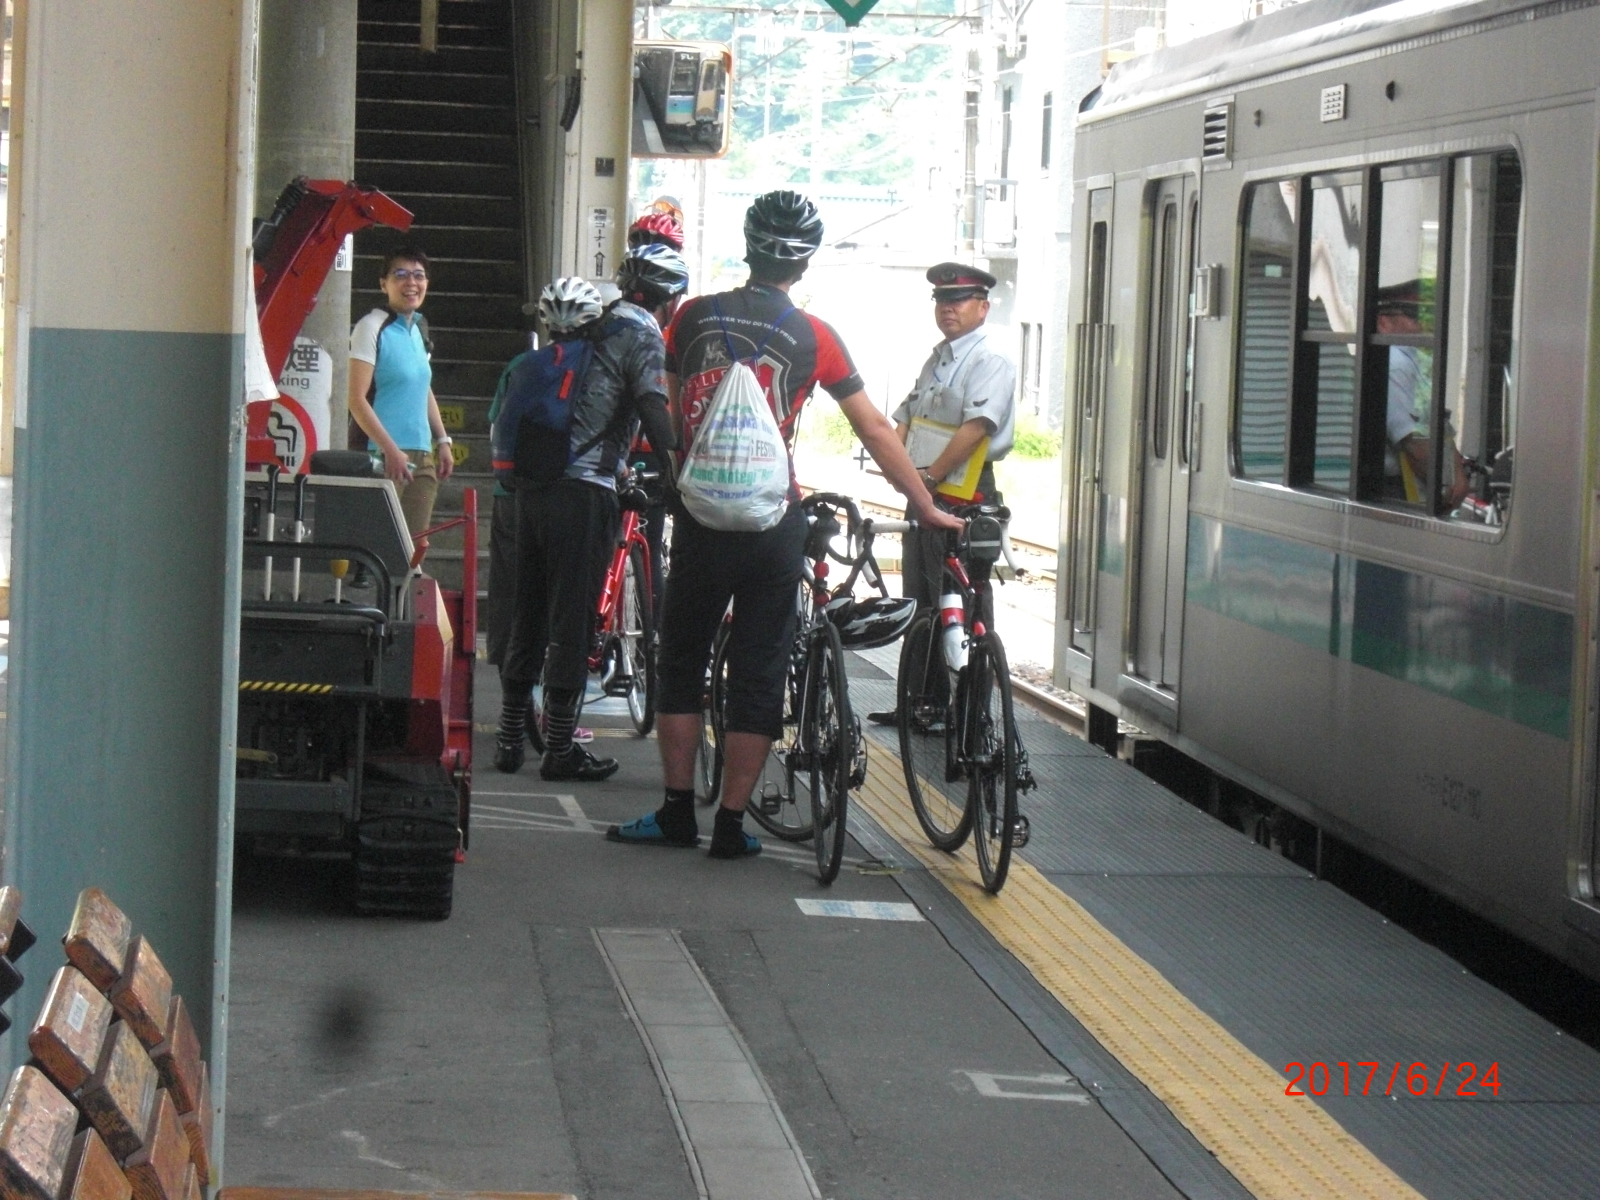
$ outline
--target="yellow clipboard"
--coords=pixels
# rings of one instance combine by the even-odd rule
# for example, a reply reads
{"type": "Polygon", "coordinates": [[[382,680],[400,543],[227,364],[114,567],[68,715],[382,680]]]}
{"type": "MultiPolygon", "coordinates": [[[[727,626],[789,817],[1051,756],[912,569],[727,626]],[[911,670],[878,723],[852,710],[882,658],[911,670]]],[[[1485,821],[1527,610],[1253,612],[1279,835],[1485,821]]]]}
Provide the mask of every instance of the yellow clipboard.
{"type": "MultiPolygon", "coordinates": [[[[907,450],[914,464],[920,466],[934,462],[960,428],[921,417],[913,417],[907,437],[907,450]]],[[[969,500],[974,496],[986,461],[990,438],[986,435],[977,443],[968,459],[949,473],[936,488],[937,493],[954,499],[969,500]]]]}

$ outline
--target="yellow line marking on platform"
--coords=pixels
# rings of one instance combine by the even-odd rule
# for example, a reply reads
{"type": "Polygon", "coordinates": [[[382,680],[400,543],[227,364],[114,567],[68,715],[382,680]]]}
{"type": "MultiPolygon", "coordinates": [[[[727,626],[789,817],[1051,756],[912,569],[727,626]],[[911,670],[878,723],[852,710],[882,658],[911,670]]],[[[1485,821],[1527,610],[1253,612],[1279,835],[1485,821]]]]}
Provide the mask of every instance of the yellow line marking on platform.
{"type": "Polygon", "coordinates": [[[1258,1200],[1424,1200],[1421,1196],[1310,1099],[1285,1096],[1286,1076],[1249,1050],[1036,869],[1013,856],[1007,884],[998,897],[985,893],[970,845],[951,857],[928,845],[906,797],[900,760],[882,746],[873,744],[866,784],[857,795],[865,810],[961,902],[1118,1060],[1143,1082],[1258,1200]]]}

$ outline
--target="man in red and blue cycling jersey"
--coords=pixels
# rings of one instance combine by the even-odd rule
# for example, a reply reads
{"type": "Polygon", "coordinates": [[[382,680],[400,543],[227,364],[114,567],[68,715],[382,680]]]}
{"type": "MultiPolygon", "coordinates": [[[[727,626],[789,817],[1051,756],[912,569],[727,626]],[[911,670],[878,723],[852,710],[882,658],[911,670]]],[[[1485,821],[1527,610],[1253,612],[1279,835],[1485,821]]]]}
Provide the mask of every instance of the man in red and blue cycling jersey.
{"type": "MultiPolygon", "coordinates": [[[[743,813],[773,741],[781,735],[784,679],[794,635],[796,589],[800,580],[807,524],[791,477],[790,508],[776,527],[760,532],[724,532],[700,525],[676,500],[673,505],[674,528],[659,650],[658,736],[665,781],[665,803],[654,812],[607,831],[611,841],[676,846],[698,845],[692,780],[702,721],[703,686],[712,643],[731,598],[734,608],[729,640],[722,802],[715,819],[709,854],[718,858],[741,858],[760,853],[760,841],[743,831],[743,813]]],[[[805,402],[819,383],[836,400],[864,446],[925,527],[959,529],[962,523],[936,508],[890,422],[871,402],[846,349],[829,324],[794,307],[787,295],[822,242],[822,223],[812,202],[792,191],[775,191],[756,198],[744,220],[750,282],[732,291],[697,298],[681,307],[666,334],[667,387],[686,452],[734,353],[753,367],[788,443],[805,402]]]]}

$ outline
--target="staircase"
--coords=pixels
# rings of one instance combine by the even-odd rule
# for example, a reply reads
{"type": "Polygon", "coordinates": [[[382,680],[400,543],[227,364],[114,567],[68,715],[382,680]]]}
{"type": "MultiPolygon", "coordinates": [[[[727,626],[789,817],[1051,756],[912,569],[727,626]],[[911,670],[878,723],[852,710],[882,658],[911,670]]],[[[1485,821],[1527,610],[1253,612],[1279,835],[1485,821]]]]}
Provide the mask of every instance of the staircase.
{"type": "MultiPolygon", "coordinates": [[[[479,511],[479,589],[486,588],[492,486],[487,415],[497,378],[507,361],[526,347],[530,319],[523,316],[525,244],[517,144],[511,0],[439,0],[438,51],[420,51],[419,0],[359,0],[356,180],[381,188],[416,215],[407,235],[378,227],[357,235],[352,302],[353,321],[384,302],[377,284],[383,251],[401,241],[415,244],[430,258],[430,287],[423,311],[430,324],[434,389],[446,427],[455,440],[457,475],[440,489],[434,523],[461,514],[463,488],[477,488],[479,511]]],[[[460,586],[462,551],[460,528],[433,537],[426,569],[448,587],[460,586]]]]}

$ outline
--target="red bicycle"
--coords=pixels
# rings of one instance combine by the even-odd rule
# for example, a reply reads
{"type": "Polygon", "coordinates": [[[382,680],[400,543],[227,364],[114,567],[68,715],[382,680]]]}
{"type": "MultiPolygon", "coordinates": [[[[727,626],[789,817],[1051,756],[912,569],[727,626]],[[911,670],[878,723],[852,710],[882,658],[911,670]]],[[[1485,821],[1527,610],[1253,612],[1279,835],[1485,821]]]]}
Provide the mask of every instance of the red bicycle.
{"type": "Polygon", "coordinates": [[[648,735],[654,725],[657,690],[656,644],[650,547],[644,531],[644,515],[656,501],[644,487],[655,479],[651,473],[630,470],[618,491],[622,510],[620,535],[598,597],[595,642],[590,658],[590,670],[598,672],[605,695],[625,697],[633,726],[640,737],[648,735]]]}
{"type": "MultiPolygon", "coordinates": [[[[653,473],[630,469],[619,482],[619,501],[622,509],[620,533],[598,595],[594,641],[588,661],[589,671],[599,673],[605,695],[626,697],[631,721],[639,737],[648,736],[654,724],[657,689],[656,643],[650,546],[644,531],[644,514],[663,501],[644,490],[659,477],[653,473]]],[[[535,753],[544,754],[543,715],[537,700],[527,732],[535,753]]]]}

